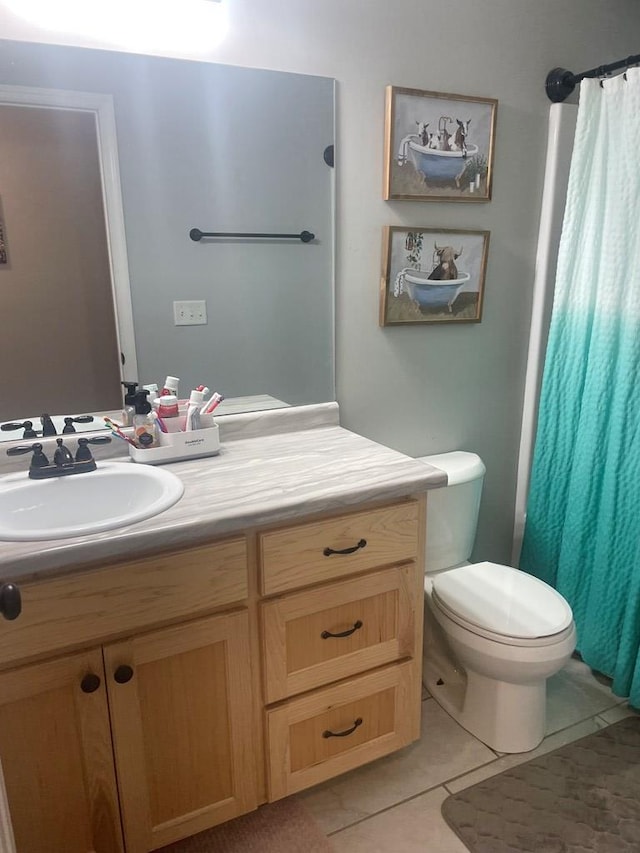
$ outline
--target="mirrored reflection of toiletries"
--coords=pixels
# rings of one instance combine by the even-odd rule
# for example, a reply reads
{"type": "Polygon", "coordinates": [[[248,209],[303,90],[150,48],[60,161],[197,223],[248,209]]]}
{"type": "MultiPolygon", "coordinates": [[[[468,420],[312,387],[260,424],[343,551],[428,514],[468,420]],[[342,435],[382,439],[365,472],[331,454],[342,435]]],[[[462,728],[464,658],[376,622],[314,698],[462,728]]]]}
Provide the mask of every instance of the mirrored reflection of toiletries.
{"type": "Polygon", "coordinates": [[[148,400],[149,390],[141,390],[136,393],[134,406],[135,410],[133,418],[134,434],[134,441],[136,446],[145,449],[157,446],[158,442],[158,427],[155,418],[151,416],[152,407],[148,400]]]}
{"type": "Polygon", "coordinates": [[[133,423],[133,419],[135,412],[135,403],[136,391],[138,387],[138,382],[124,381],[120,383],[126,388],[122,413],[122,426],[131,426],[133,423]]]}
{"type": "Polygon", "coordinates": [[[164,384],[160,392],[160,396],[174,395],[178,398],[179,382],[179,378],[172,376],[167,376],[164,384]]]}
{"type": "Polygon", "coordinates": [[[148,399],[149,402],[153,407],[156,400],[158,399],[159,393],[158,385],[154,383],[152,384],[146,384],[141,387],[149,392],[148,399]]]}

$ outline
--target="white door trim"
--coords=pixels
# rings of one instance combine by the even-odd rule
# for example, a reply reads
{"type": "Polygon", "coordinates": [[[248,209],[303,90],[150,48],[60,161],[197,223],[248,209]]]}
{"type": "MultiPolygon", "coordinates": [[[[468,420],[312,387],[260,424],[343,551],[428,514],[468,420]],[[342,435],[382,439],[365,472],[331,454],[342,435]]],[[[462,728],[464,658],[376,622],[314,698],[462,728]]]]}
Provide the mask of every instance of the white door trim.
{"type": "Polygon", "coordinates": [[[9,810],[1,764],[0,765],[0,853],[16,853],[15,841],[12,828],[9,810]]]}
{"type": "Polygon", "coordinates": [[[5,104],[84,111],[93,113],[95,118],[101,175],[114,308],[118,345],[125,358],[125,378],[120,364],[121,377],[134,381],[138,376],[133,317],[118,155],[115,114],[112,96],[107,94],[16,86],[0,85],[0,104],[5,104]]]}

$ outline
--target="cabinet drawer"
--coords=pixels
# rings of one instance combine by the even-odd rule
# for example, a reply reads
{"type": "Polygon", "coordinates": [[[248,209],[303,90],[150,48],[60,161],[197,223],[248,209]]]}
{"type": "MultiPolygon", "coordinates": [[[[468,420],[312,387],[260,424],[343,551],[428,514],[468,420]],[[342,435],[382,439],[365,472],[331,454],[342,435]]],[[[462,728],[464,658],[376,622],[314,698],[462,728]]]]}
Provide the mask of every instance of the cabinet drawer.
{"type": "Polygon", "coordinates": [[[261,580],[263,594],[268,595],[332,579],[401,561],[417,559],[419,547],[419,503],[412,500],[393,505],[265,533],[260,536],[261,580]]]}
{"type": "Polygon", "coordinates": [[[262,628],[265,653],[265,699],[270,703],[414,654],[415,626],[415,577],[416,567],[414,563],[387,569],[365,577],[340,581],[309,591],[291,594],[261,604],[262,628]]]}
{"type": "Polygon", "coordinates": [[[235,538],[196,548],[152,556],[95,570],[71,574],[59,578],[20,585],[22,596],[22,613],[14,622],[0,621],[0,665],[75,646],[90,643],[141,629],[147,626],[185,617],[243,600],[247,597],[247,549],[245,538],[235,538]]]}
{"type": "Polygon", "coordinates": [[[416,718],[420,710],[420,695],[413,689],[412,662],[405,662],[370,673],[289,701],[280,707],[266,711],[267,724],[269,776],[268,781],[268,798],[272,801],[306,788],[394,751],[408,744],[415,738],[416,718]]]}

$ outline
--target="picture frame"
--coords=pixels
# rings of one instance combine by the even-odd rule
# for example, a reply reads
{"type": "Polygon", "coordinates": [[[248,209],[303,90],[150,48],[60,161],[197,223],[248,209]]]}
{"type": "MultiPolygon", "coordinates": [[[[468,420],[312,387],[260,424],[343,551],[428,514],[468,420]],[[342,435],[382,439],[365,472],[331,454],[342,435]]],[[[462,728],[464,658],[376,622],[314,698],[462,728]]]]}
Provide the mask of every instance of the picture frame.
{"type": "Polygon", "coordinates": [[[385,130],[384,199],[466,202],[485,202],[491,200],[495,134],[498,101],[493,99],[387,86],[386,91],[385,130]]]}
{"type": "Polygon", "coordinates": [[[410,226],[384,226],[383,237],[382,272],[380,286],[380,326],[438,324],[480,323],[482,318],[486,270],[490,232],[483,230],[414,227],[410,226]]]}

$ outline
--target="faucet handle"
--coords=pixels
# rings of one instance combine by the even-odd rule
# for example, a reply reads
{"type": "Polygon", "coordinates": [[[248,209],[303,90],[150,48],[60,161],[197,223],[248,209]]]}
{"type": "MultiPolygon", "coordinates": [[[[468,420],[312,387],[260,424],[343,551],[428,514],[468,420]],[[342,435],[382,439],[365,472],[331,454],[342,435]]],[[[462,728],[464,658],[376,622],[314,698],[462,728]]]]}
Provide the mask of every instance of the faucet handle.
{"type": "Polygon", "coordinates": [[[70,417],[64,417],[64,423],[65,425],[62,431],[62,434],[66,434],[75,433],[76,431],[73,424],[78,423],[89,423],[94,421],[94,417],[90,415],[82,415],[84,416],[70,417]]]}
{"type": "Polygon", "coordinates": [[[24,439],[37,438],[37,433],[33,428],[33,422],[29,420],[26,420],[21,423],[15,422],[5,423],[0,426],[0,430],[5,431],[11,431],[21,429],[25,429],[22,438],[24,439]]]}
{"type": "Polygon", "coordinates": [[[43,452],[43,446],[40,442],[35,444],[26,446],[18,446],[7,449],[6,453],[9,456],[13,456],[22,455],[32,451],[33,455],[30,468],[41,468],[49,465],[49,462],[46,456],[43,452]]]}
{"type": "Polygon", "coordinates": [[[98,436],[91,438],[78,438],[78,446],[75,458],[75,462],[89,462],[93,461],[93,457],[89,448],[88,445],[95,445],[111,443],[111,438],[106,436],[98,436]]]}

